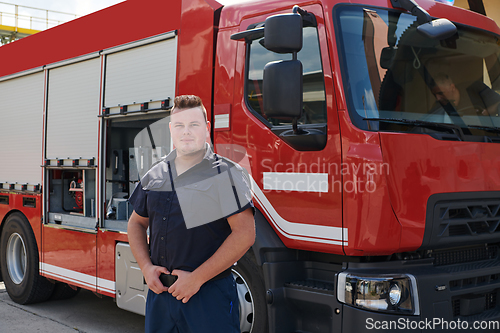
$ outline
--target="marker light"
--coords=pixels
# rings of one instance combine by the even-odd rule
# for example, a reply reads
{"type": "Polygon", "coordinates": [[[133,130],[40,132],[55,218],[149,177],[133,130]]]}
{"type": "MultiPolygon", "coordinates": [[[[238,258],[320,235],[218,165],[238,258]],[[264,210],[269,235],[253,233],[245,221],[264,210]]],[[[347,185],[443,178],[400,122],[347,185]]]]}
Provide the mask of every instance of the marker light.
{"type": "Polygon", "coordinates": [[[434,0],[437,2],[444,3],[444,4],[453,5],[455,0],[434,0]]]}

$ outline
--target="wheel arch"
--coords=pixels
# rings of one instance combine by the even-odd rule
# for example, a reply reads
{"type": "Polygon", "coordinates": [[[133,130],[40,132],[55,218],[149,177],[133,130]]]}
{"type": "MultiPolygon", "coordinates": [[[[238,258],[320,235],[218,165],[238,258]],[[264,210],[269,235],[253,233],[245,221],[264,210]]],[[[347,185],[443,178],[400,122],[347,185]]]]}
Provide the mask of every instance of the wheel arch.
{"type": "Polygon", "coordinates": [[[255,208],[255,215],[254,215],[256,230],[256,238],[254,244],[252,245],[252,249],[255,256],[256,263],[261,267],[268,260],[274,261],[276,256],[282,254],[289,252],[289,249],[285,246],[264,215],[259,209],[255,208]]]}

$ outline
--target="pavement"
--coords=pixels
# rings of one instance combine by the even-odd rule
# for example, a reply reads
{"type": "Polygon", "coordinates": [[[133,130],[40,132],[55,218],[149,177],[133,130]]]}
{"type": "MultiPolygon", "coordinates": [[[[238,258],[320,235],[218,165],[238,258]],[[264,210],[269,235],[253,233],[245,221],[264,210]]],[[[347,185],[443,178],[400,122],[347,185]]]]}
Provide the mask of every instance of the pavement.
{"type": "Polygon", "coordinates": [[[87,333],[113,333],[144,332],[144,317],[118,308],[113,298],[104,296],[100,298],[88,290],[81,290],[79,294],[70,300],[51,301],[29,305],[20,305],[12,301],[8,295],[4,283],[0,281],[0,333],[46,333],[78,332],[87,333]]]}

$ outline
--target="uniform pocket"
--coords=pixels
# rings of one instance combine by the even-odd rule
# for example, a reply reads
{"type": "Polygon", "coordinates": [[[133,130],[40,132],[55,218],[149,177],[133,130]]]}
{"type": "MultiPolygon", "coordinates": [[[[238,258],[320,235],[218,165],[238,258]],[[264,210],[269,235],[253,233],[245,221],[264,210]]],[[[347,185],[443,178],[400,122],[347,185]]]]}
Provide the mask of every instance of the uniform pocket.
{"type": "Polygon", "coordinates": [[[212,281],[213,283],[223,296],[229,300],[231,302],[232,302],[237,305],[238,298],[237,294],[236,283],[232,275],[229,276],[221,279],[220,279],[212,281]]]}
{"type": "Polygon", "coordinates": [[[223,217],[220,207],[216,181],[215,177],[211,177],[202,181],[176,188],[177,195],[187,229],[191,228],[215,221],[223,217]]]}
{"type": "Polygon", "coordinates": [[[148,212],[151,218],[154,218],[154,215],[164,215],[165,209],[169,200],[170,196],[167,192],[151,191],[148,193],[147,206],[148,212]]]}

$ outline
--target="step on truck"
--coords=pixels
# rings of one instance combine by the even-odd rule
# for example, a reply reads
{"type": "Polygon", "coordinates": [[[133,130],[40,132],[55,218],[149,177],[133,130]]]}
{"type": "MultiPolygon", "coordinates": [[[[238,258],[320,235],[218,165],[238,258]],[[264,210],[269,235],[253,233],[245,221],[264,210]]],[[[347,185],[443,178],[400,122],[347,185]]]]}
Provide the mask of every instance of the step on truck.
{"type": "Polygon", "coordinates": [[[130,0],[0,47],[0,270],[9,296],[20,305],[75,296],[80,287],[115,299],[118,307],[144,315],[147,286],[127,243],[127,221],[133,209],[127,199],[147,169],[173,148],[164,130],[175,95],[194,94],[201,97],[207,108],[215,151],[243,165],[249,172],[255,206],[256,240],[251,250],[231,269],[238,285],[241,332],[360,332],[378,329],[401,331],[471,328],[497,332],[500,313],[500,28],[481,14],[429,0],[343,0],[218,2],[214,0],[130,0]]]}

